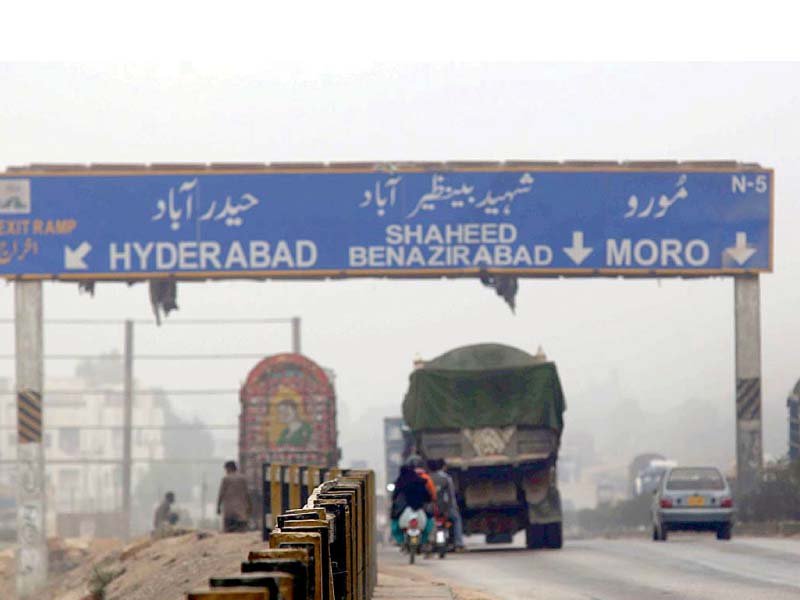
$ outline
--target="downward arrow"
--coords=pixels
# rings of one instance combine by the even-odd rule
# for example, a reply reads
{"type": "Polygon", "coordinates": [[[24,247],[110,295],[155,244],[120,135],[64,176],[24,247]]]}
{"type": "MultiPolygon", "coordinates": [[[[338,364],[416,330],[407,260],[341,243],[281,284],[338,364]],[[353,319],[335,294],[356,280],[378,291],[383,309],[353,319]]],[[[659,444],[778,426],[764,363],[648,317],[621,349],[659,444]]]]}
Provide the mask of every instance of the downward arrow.
{"type": "Polygon", "coordinates": [[[84,259],[92,248],[88,241],[83,241],[77,248],[73,249],[68,246],[64,245],[64,264],[66,269],[77,270],[84,270],[89,268],[84,259]]]}
{"type": "Polygon", "coordinates": [[[735,246],[727,248],[725,251],[738,265],[742,265],[753,256],[757,250],[754,248],[747,245],[747,236],[746,232],[736,232],[736,242],[735,246]]]}
{"type": "Polygon", "coordinates": [[[563,248],[563,250],[572,260],[576,265],[580,265],[593,251],[593,248],[584,247],[584,237],[583,232],[577,231],[573,231],[572,236],[572,246],[563,248]]]}

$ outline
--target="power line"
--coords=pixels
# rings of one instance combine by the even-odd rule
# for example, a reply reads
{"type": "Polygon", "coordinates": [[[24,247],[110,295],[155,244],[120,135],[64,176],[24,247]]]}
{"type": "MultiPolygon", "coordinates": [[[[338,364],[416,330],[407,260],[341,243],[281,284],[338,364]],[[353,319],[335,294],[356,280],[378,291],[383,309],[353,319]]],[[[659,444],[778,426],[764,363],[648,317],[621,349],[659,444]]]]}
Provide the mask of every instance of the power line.
{"type": "MultiPolygon", "coordinates": [[[[284,317],[282,318],[252,318],[230,319],[191,319],[169,320],[165,321],[165,324],[174,325],[212,325],[221,324],[234,325],[257,324],[274,324],[291,323],[295,317],[284,317]]],[[[147,319],[76,319],[47,319],[43,322],[48,325],[120,325],[129,320],[136,324],[158,326],[155,321],[147,319]]],[[[15,321],[12,319],[0,319],[0,324],[5,325],[13,325],[15,321]]]]}
{"type": "MultiPolygon", "coordinates": [[[[214,395],[238,395],[240,390],[236,389],[171,389],[150,388],[132,392],[134,396],[149,396],[158,395],[181,396],[214,395]]],[[[55,389],[49,389],[45,387],[44,392],[45,399],[50,395],[104,395],[112,393],[122,394],[124,390],[110,389],[61,390],[55,389]]],[[[0,390],[0,395],[16,396],[16,390],[0,390]]]]}
{"type": "MultiPolygon", "coordinates": [[[[132,426],[131,430],[181,430],[194,431],[217,430],[237,430],[239,425],[221,424],[213,424],[211,425],[177,425],[155,426],[132,426]]],[[[119,430],[124,429],[124,425],[50,425],[45,421],[45,429],[68,429],[91,430],[119,430]]],[[[17,430],[17,425],[2,425],[0,430],[17,430]]]]}
{"type": "MultiPolygon", "coordinates": [[[[168,458],[163,459],[143,458],[132,458],[132,462],[140,463],[157,464],[217,464],[221,465],[230,458],[168,458]]],[[[45,465],[75,464],[84,465],[92,464],[109,465],[118,465],[124,462],[122,459],[88,459],[84,458],[70,459],[49,459],[45,458],[45,465]]],[[[8,464],[13,465],[17,464],[17,459],[0,459],[0,465],[8,464]]]]}
{"type": "MultiPolygon", "coordinates": [[[[266,356],[262,353],[242,353],[240,354],[149,354],[135,355],[133,360],[229,360],[252,359],[262,359],[266,356]]],[[[121,360],[122,355],[70,354],[53,354],[44,356],[44,360],[121,360]]],[[[15,360],[15,354],[1,354],[0,360],[15,360]]]]}

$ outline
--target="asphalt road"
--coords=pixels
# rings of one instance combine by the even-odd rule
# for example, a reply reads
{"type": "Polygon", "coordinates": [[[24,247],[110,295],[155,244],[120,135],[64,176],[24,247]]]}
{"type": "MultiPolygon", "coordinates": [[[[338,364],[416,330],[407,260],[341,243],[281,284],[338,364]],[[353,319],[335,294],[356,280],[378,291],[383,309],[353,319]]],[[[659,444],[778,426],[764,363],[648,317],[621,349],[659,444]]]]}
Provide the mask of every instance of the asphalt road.
{"type": "MultiPolygon", "coordinates": [[[[501,546],[472,545],[469,553],[421,561],[413,567],[431,577],[491,594],[498,599],[587,600],[647,600],[651,599],[744,600],[796,600],[800,598],[800,540],[761,538],[735,538],[729,542],[719,542],[710,534],[681,535],[673,533],[667,543],[657,543],[644,539],[589,540],[567,541],[560,551],[526,551],[520,544],[501,546]]],[[[384,550],[380,558],[387,564],[403,564],[404,559],[395,548],[384,550]]]]}

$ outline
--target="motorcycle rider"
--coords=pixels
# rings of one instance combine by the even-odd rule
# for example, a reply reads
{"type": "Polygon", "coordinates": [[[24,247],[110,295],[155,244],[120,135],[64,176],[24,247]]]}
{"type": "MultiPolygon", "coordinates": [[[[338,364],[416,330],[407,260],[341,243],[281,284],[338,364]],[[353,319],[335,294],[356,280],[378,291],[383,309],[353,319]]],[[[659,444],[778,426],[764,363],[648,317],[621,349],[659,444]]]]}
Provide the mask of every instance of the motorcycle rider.
{"type": "Polygon", "coordinates": [[[465,546],[463,536],[463,524],[458,504],[456,498],[453,478],[445,471],[445,461],[441,459],[428,460],[428,468],[432,479],[436,487],[437,491],[436,501],[438,513],[446,518],[452,523],[455,547],[456,552],[465,552],[465,546]]]}
{"type": "MultiPolygon", "coordinates": [[[[415,511],[420,510],[433,501],[435,496],[431,494],[424,478],[420,476],[411,464],[406,464],[401,467],[392,495],[391,530],[393,538],[402,546],[403,542],[403,532],[399,525],[399,520],[404,511],[408,509],[415,511]]],[[[428,518],[421,535],[422,543],[425,543],[433,526],[433,520],[428,518]]]]}

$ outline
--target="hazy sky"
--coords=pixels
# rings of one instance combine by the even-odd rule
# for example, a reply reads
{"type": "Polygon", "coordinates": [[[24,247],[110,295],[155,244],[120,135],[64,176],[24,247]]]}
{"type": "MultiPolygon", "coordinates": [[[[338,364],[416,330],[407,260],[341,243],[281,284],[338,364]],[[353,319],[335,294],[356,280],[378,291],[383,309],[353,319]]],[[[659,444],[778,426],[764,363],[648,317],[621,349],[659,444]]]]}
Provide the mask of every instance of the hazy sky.
{"type": "MultiPolygon", "coordinates": [[[[231,68],[188,63],[165,66],[0,64],[0,166],[42,162],[158,162],[415,160],[722,159],[756,162],[776,169],[775,273],[762,277],[763,395],[767,451],[785,453],[786,395],[800,375],[796,349],[800,335],[800,239],[795,233],[800,220],[797,198],[800,193],[800,67],[790,64],[383,64],[316,68],[313,64],[231,68]]],[[[539,344],[557,362],[569,404],[567,419],[591,427],[591,416],[612,408],[608,382],[616,379],[619,395],[654,413],[699,398],[734,411],[733,288],[731,280],[522,280],[516,315],[477,281],[224,282],[180,284],[178,318],[303,316],[304,353],[337,372],[337,390],[345,415],[342,436],[348,458],[373,456],[382,443],[379,418],[398,412],[414,354],[429,358],[458,345],[488,341],[511,344],[535,352],[539,344]]],[[[162,328],[138,327],[137,352],[275,352],[289,349],[289,327],[218,329],[171,327],[168,321],[162,328]]],[[[46,317],[150,318],[146,285],[99,284],[95,298],[78,294],[75,284],[46,284],[46,317]]],[[[137,378],[168,387],[237,388],[250,366],[245,360],[218,364],[138,364],[137,378]]],[[[97,352],[120,346],[121,329],[50,329],[46,339],[48,352],[97,352]]],[[[236,422],[237,397],[182,401],[181,411],[218,422],[236,422]]],[[[0,318],[13,317],[13,288],[0,285],[0,318]]],[[[0,354],[13,352],[12,328],[0,325],[0,354]]],[[[48,363],[48,374],[68,373],[72,365],[48,363]]],[[[13,363],[0,363],[0,376],[13,374],[13,363]]]]}

